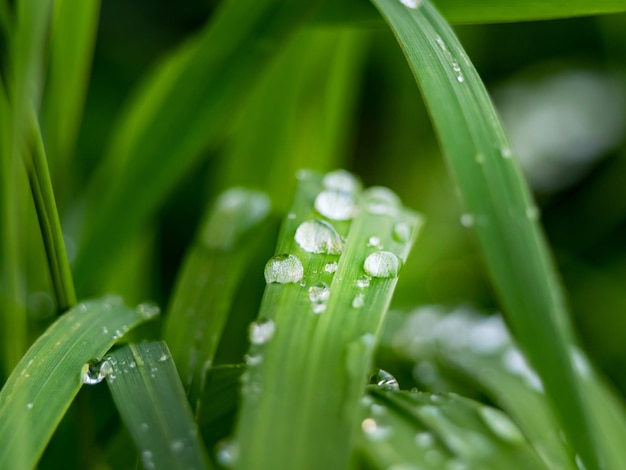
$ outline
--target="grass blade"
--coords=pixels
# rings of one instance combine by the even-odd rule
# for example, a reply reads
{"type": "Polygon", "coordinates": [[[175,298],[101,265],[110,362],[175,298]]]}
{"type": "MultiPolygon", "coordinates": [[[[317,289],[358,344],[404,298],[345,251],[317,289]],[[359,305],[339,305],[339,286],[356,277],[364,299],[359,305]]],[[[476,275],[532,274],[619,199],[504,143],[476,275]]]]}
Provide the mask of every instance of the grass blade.
{"type": "Polygon", "coordinates": [[[61,419],[83,384],[83,366],[89,361],[104,354],[126,332],[150,318],[144,309],[131,309],[123,305],[121,299],[115,298],[82,302],[58,319],[31,347],[15,369],[0,392],[0,468],[33,468],[61,419]]]}
{"type": "Polygon", "coordinates": [[[271,205],[269,198],[263,193],[237,188],[233,188],[223,193],[217,200],[201,229],[197,241],[189,253],[181,272],[166,319],[164,338],[168,344],[196,412],[200,404],[199,399],[203,392],[206,375],[212,364],[233,299],[234,293],[248,263],[254,243],[252,237],[267,219],[271,205]]]}
{"type": "Polygon", "coordinates": [[[528,189],[482,82],[451,29],[429,2],[425,1],[417,8],[410,8],[394,0],[373,0],[394,31],[421,88],[452,172],[468,211],[464,219],[467,224],[472,224],[483,252],[490,275],[506,314],[520,343],[543,380],[547,394],[566,435],[588,468],[600,468],[601,443],[597,441],[600,433],[592,430],[593,404],[584,398],[569,352],[574,341],[562,294],[546,244],[537,223],[538,211],[532,202],[528,189]]]}
{"type": "Polygon", "coordinates": [[[144,468],[149,469],[200,469],[207,468],[202,447],[187,399],[174,364],[164,342],[153,342],[127,345],[112,352],[106,359],[111,365],[112,371],[107,377],[107,381],[117,407],[137,446],[144,468]]]}
{"type": "Polygon", "coordinates": [[[420,218],[402,207],[394,194],[383,188],[374,188],[361,194],[357,180],[346,172],[330,173],[324,177],[304,170],[300,175],[299,187],[289,214],[284,222],[275,257],[266,266],[267,285],[260,312],[260,319],[251,329],[251,348],[247,357],[249,368],[243,378],[242,403],[235,440],[242,450],[237,467],[246,469],[283,468],[345,468],[349,459],[358,407],[378,330],[388,307],[397,278],[397,265],[393,266],[392,260],[405,261],[420,224],[420,218]],[[329,217],[332,226],[320,220],[321,213],[329,217]],[[352,206],[353,201],[361,201],[357,209],[352,206]],[[338,204],[325,204],[335,197],[338,204]],[[366,258],[369,274],[363,269],[366,258]],[[353,208],[358,213],[351,222],[353,208]],[[341,236],[347,237],[343,247],[341,236]],[[381,255],[382,246],[388,255],[381,255]]]}

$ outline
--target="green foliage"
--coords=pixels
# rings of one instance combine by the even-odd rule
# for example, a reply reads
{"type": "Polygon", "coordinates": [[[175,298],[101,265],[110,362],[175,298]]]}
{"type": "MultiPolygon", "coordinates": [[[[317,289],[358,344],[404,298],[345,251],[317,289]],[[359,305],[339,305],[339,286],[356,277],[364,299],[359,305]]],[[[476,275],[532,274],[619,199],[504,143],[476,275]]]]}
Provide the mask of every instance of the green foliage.
{"type": "Polygon", "coordinates": [[[595,167],[580,155],[612,151],[624,141],[626,88],[623,84],[623,0],[580,1],[412,0],[332,1],[260,0],[193,2],[146,19],[137,5],[90,1],[0,1],[0,420],[0,469],[70,468],[80,450],[63,435],[79,435],[94,468],[119,468],[135,460],[145,468],[337,469],[350,468],[612,469],[626,467],[623,369],[625,322],[617,314],[626,302],[618,280],[626,260],[618,227],[624,219],[623,188],[614,168],[623,169],[624,151],[595,167]],[[523,145],[514,151],[492,102],[512,98],[517,112],[532,112],[532,100],[518,99],[541,82],[539,71],[499,90],[479,76],[505,78],[527,55],[534,55],[557,86],[547,95],[555,96],[571,87],[606,114],[584,122],[570,99],[564,116],[554,101],[534,120],[533,134],[510,123],[510,108],[501,107],[508,131],[541,149],[542,131],[550,136],[548,154],[530,164],[550,175],[555,157],[563,174],[560,189],[542,193],[534,181],[523,145]],[[559,67],[576,71],[583,66],[540,61],[561,54],[559,34],[579,28],[589,34],[564,51],[591,49],[613,57],[615,72],[603,72],[602,92],[589,92],[590,71],[559,82],[559,67]],[[593,223],[569,222],[559,208],[569,170],[579,179],[581,210],[593,223]],[[513,22],[611,13],[603,17],[538,24],[451,28],[450,24],[513,22]],[[169,305],[161,322],[153,302],[129,309],[119,296],[76,302],[85,296],[112,294],[169,305]],[[549,208],[544,220],[565,275],[562,283],[539,219],[539,205],[549,208]],[[558,161],[558,137],[564,134],[576,145],[569,162],[558,161]],[[537,28],[528,37],[528,48],[517,49],[522,28],[537,28]],[[441,153],[452,177],[444,175],[441,153]],[[447,307],[466,301],[475,306],[447,307]]]}

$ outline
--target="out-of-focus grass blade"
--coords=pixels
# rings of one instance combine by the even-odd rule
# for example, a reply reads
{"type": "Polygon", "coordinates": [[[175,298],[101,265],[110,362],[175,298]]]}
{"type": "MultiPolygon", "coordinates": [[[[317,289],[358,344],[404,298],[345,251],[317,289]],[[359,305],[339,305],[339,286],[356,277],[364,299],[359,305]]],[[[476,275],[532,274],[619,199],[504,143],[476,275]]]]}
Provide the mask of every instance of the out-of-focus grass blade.
{"type": "Polygon", "coordinates": [[[326,29],[318,28],[307,28],[298,32],[260,81],[245,107],[230,142],[223,163],[223,175],[217,174],[216,181],[226,185],[253,185],[267,191],[279,212],[288,209],[295,186],[293,175],[299,169],[305,167],[318,171],[328,171],[345,165],[347,138],[351,129],[353,109],[358,88],[355,84],[355,72],[362,66],[365,53],[365,36],[362,31],[343,28],[326,29]],[[240,168],[249,168],[243,173],[240,168]]]}
{"type": "Polygon", "coordinates": [[[203,151],[218,139],[227,127],[230,119],[273,55],[290,34],[314,8],[317,2],[270,0],[225,1],[195,42],[187,45],[161,69],[157,70],[147,93],[140,95],[120,123],[118,132],[112,139],[112,146],[103,165],[103,171],[90,189],[91,203],[87,208],[87,218],[75,266],[78,292],[94,291],[97,274],[106,274],[115,258],[112,254],[147,221],[180,180],[203,155],[203,151]]]}
{"type": "Polygon", "coordinates": [[[68,166],[73,151],[82,113],[82,108],[87,88],[90,68],[96,35],[98,17],[100,6],[100,0],[56,0],[54,4],[54,8],[50,44],[50,54],[47,78],[42,110],[42,127],[53,180],[56,184],[62,200],[64,195],[62,191],[65,185],[70,184],[68,166]]]}
{"type": "Polygon", "coordinates": [[[193,405],[196,411],[200,404],[198,399],[202,392],[207,371],[211,367],[233,299],[235,290],[251,255],[251,250],[255,245],[252,236],[267,219],[271,206],[270,200],[264,193],[233,187],[219,196],[214,206],[208,214],[195,243],[188,255],[181,272],[166,320],[164,338],[169,346],[193,405]]]}
{"type": "Polygon", "coordinates": [[[587,468],[600,469],[600,454],[604,453],[599,430],[594,430],[592,424],[595,404],[584,397],[569,352],[574,341],[563,298],[547,246],[538,226],[538,210],[532,201],[527,187],[484,86],[452,30],[428,0],[415,4],[393,0],[373,0],[394,31],[420,86],[445,153],[468,212],[463,218],[464,224],[473,226],[485,257],[488,270],[506,314],[520,343],[543,380],[547,395],[568,439],[580,455],[587,468]]]}
{"type": "Polygon", "coordinates": [[[397,197],[386,188],[373,188],[361,193],[359,183],[351,174],[340,171],[321,176],[309,171],[299,173],[299,187],[289,214],[284,221],[275,257],[268,262],[265,271],[267,284],[258,322],[252,324],[250,332],[251,348],[246,358],[249,368],[242,380],[242,403],[235,441],[242,451],[236,467],[245,469],[346,468],[353,442],[359,399],[363,391],[377,332],[388,307],[401,265],[405,261],[420,224],[420,217],[403,207],[397,197]]]}
{"type": "Polygon", "coordinates": [[[203,454],[203,450],[187,399],[167,346],[162,341],[127,345],[112,352],[106,359],[113,369],[106,379],[118,409],[137,446],[144,468],[149,469],[202,469],[208,466],[203,454]]]}
{"type": "Polygon", "coordinates": [[[58,424],[83,383],[83,367],[88,361],[101,356],[122,336],[131,329],[152,317],[154,312],[144,308],[130,309],[118,298],[109,298],[82,302],[58,319],[31,347],[12,373],[0,392],[0,468],[33,468],[58,424]]]}
{"type": "MultiPolygon", "coordinates": [[[[565,3],[561,0],[478,0],[470,2],[463,0],[435,0],[435,4],[447,20],[455,24],[509,22],[551,19],[622,12],[626,11],[626,6],[622,0],[573,0],[565,3]]],[[[366,3],[359,0],[325,0],[316,16],[317,21],[324,23],[353,22],[369,24],[376,24],[378,20],[375,9],[366,3]]],[[[423,0],[396,0],[406,5],[419,5],[423,0]]]]}
{"type": "Polygon", "coordinates": [[[371,389],[370,394],[363,398],[363,413],[358,445],[360,452],[379,468],[424,468],[433,469],[472,468],[488,470],[511,469],[534,469],[551,468],[543,465],[517,426],[501,411],[455,395],[433,395],[424,393],[371,389]]]}

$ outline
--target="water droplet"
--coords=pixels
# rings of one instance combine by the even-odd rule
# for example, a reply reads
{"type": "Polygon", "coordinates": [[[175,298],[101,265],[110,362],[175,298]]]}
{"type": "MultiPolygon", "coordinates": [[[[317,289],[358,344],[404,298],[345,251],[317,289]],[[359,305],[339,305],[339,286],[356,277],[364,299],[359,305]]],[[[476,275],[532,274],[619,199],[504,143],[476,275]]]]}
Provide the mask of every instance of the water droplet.
{"type": "Polygon", "coordinates": [[[327,301],[330,295],[330,289],[327,283],[321,282],[309,287],[308,291],[310,302],[311,300],[312,308],[314,313],[321,313],[325,311],[326,307],[327,301]]]}
{"type": "Polygon", "coordinates": [[[246,364],[250,367],[254,367],[260,365],[263,361],[263,357],[260,353],[255,355],[245,355],[244,357],[246,364]]]}
{"type": "Polygon", "coordinates": [[[113,369],[109,361],[98,358],[91,360],[83,366],[83,383],[91,385],[99,383],[108,375],[112,373],[113,369]]]}
{"type": "Polygon", "coordinates": [[[33,403],[27,403],[26,407],[28,408],[26,409],[30,409],[29,410],[33,408],[34,404],[33,406],[33,403]]]}
{"type": "Polygon", "coordinates": [[[171,442],[170,445],[171,450],[175,453],[180,453],[184,449],[185,445],[184,441],[179,439],[178,439],[171,442]]]}
{"type": "Polygon", "coordinates": [[[137,306],[137,311],[140,315],[146,319],[150,319],[160,314],[160,310],[159,306],[154,303],[146,302],[147,303],[142,303],[137,306]]]}
{"type": "Polygon", "coordinates": [[[236,441],[230,439],[226,439],[219,442],[216,447],[217,449],[217,455],[216,455],[218,463],[225,467],[230,468],[236,465],[239,458],[239,447],[236,441]]]}
{"type": "Polygon", "coordinates": [[[443,51],[447,52],[447,48],[445,43],[442,38],[438,35],[435,38],[435,40],[439,46],[443,51]]]}
{"type": "Polygon", "coordinates": [[[288,219],[292,220],[296,218],[296,214],[294,213],[289,213],[287,217],[288,217],[288,219]]]}
{"type": "Polygon", "coordinates": [[[400,243],[405,243],[410,240],[412,230],[409,224],[402,222],[398,222],[393,226],[392,236],[394,240],[400,243]]]}
{"type": "Polygon", "coordinates": [[[151,451],[147,450],[141,452],[141,458],[144,468],[148,470],[151,470],[155,468],[155,465],[153,459],[153,455],[151,451]]]}
{"type": "Polygon", "coordinates": [[[349,172],[344,170],[336,170],[325,175],[322,182],[327,189],[337,190],[350,193],[358,191],[361,185],[357,178],[349,172]]]}
{"type": "Polygon", "coordinates": [[[529,220],[533,221],[537,221],[539,218],[540,213],[539,209],[535,206],[531,206],[526,209],[526,215],[529,220]]]}
{"type": "Polygon", "coordinates": [[[461,225],[467,228],[470,228],[474,226],[475,220],[473,215],[468,213],[464,214],[462,214],[460,218],[461,225]]]}
{"type": "Polygon", "coordinates": [[[453,70],[455,73],[458,82],[463,83],[465,79],[460,66],[456,60],[453,60],[452,65],[453,70]]]}
{"type": "Polygon", "coordinates": [[[435,439],[431,432],[423,431],[416,434],[415,439],[415,443],[418,447],[423,448],[431,447],[435,444],[435,439]]]}
{"type": "Polygon", "coordinates": [[[380,237],[375,236],[371,236],[368,241],[367,247],[373,247],[379,250],[383,248],[380,237]]]}
{"type": "Polygon", "coordinates": [[[479,410],[479,414],[485,423],[494,434],[504,440],[514,443],[523,442],[524,438],[518,427],[511,420],[508,416],[498,409],[487,407],[481,407],[479,410]]]}
{"type": "Polygon", "coordinates": [[[364,289],[368,287],[369,287],[371,278],[369,276],[365,275],[364,276],[357,280],[356,283],[357,287],[364,289]]]}
{"type": "Polygon", "coordinates": [[[509,159],[512,157],[513,153],[511,148],[507,146],[505,146],[501,148],[501,154],[504,159],[509,159]]]}
{"type": "Polygon", "coordinates": [[[386,371],[382,369],[378,369],[376,373],[370,377],[370,383],[378,386],[388,390],[399,390],[399,385],[397,379],[393,375],[386,371]]]}
{"type": "Polygon", "coordinates": [[[333,261],[333,262],[326,264],[324,270],[328,273],[334,273],[337,271],[338,267],[338,266],[337,262],[333,261]]]}
{"type": "Polygon", "coordinates": [[[384,440],[390,435],[392,431],[390,427],[382,426],[373,418],[366,418],[361,422],[361,427],[367,438],[374,441],[384,440]]]}
{"type": "Polygon", "coordinates": [[[352,302],[352,307],[355,308],[362,308],[364,305],[365,304],[364,299],[364,294],[362,293],[360,293],[356,295],[352,302]]]}
{"type": "Polygon", "coordinates": [[[102,333],[105,335],[109,334],[108,333],[108,328],[105,326],[103,326],[102,329],[102,333]]]}
{"type": "Polygon", "coordinates": [[[586,470],[586,466],[585,466],[583,461],[580,455],[576,454],[575,457],[575,461],[576,465],[579,470],[586,470]]]}
{"type": "Polygon", "coordinates": [[[158,360],[160,362],[166,362],[169,358],[170,357],[166,354],[162,354],[158,360]]]}
{"type": "Polygon", "coordinates": [[[325,190],[318,194],[314,203],[315,209],[322,215],[333,220],[348,220],[353,218],[356,212],[356,208],[354,196],[348,192],[336,190],[325,190]]]}
{"type": "Polygon", "coordinates": [[[289,283],[296,283],[303,279],[304,273],[304,269],[301,262],[296,256],[289,254],[280,254],[271,258],[266,265],[264,272],[266,283],[278,283],[282,284],[289,283]]]}
{"type": "Polygon", "coordinates": [[[149,426],[148,423],[141,423],[140,426],[140,430],[143,432],[147,432],[149,430],[149,426]]]}
{"type": "Polygon", "coordinates": [[[401,206],[401,202],[398,196],[388,188],[380,186],[375,186],[367,189],[363,194],[363,203],[369,213],[376,214],[396,215],[401,206]]]}
{"type": "Polygon", "coordinates": [[[401,3],[407,7],[412,9],[416,9],[421,5],[421,1],[423,0],[400,0],[401,3]]]}
{"type": "Polygon", "coordinates": [[[297,229],[295,235],[295,241],[306,251],[312,253],[321,253],[337,255],[341,253],[343,248],[343,242],[341,237],[330,223],[319,219],[304,221],[297,229]]]}
{"type": "Polygon", "coordinates": [[[399,266],[399,261],[396,255],[390,252],[384,251],[380,251],[371,254],[367,257],[364,263],[364,269],[367,274],[373,277],[382,278],[390,278],[398,276],[399,266]]]}
{"type": "Polygon", "coordinates": [[[249,338],[251,343],[257,345],[261,345],[266,343],[271,340],[275,332],[275,323],[270,319],[261,319],[250,324],[249,334],[249,338]]]}

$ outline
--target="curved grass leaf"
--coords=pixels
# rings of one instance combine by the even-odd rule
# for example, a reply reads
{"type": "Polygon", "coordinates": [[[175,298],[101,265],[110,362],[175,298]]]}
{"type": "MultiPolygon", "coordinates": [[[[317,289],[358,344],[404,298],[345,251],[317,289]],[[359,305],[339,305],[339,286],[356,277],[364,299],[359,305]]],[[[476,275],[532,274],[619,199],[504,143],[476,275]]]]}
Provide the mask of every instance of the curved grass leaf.
{"type": "Polygon", "coordinates": [[[148,88],[132,105],[120,124],[99,176],[90,188],[91,199],[81,245],[74,265],[78,292],[92,292],[95,288],[96,276],[107,273],[116,257],[111,255],[151,217],[166,197],[203,156],[203,151],[218,140],[226,129],[231,118],[271,58],[290,34],[309,14],[316,2],[304,3],[296,1],[267,0],[259,1],[226,1],[194,42],[187,44],[162,67],[156,71],[148,88]]]}
{"type": "Polygon", "coordinates": [[[433,395],[425,393],[386,390],[373,387],[363,401],[363,411],[358,446],[367,459],[379,468],[424,468],[432,469],[472,468],[488,470],[511,469],[546,469],[551,467],[543,465],[515,424],[501,411],[455,395],[433,395]]]}
{"type": "Polygon", "coordinates": [[[484,255],[490,275],[508,319],[519,342],[543,380],[547,395],[566,435],[588,468],[600,468],[601,455],[607,451],[599,437],[603,433],[593,428],[594,403],[585,399],[569,353],[574,341],[562,294],[547,246],[538,224],[538,210],[533,204],[527,187],[483,84],[450,27],[429,2],[425,0],[415,9],[394,0],[373,0],[394,31],[421,88],[450,167],[468,211],[464,218],[465,224],[473,226],[484,255]]]}
{"type": "Polygon", "coordinates": [[[201,469],[208,468],[192,414],[175,366],[164,342],[153,342],[127,345],[112,352],[106,359],[113,369],[106,379],[116,405],[137,446],[144,468],[149,469],[201,469]]]}
{"type": "Polygon", "coordinates": [[[397,279],[397,265],[388,265],[375,254],[368,262],[370,276],[364,269],[364,262],[369,256],[382,250],[389,252],[385,260],[405,261],[420,224],[420,219],[412,212],[402,207],[394,194],[382,187],[361,193],[356,179],[345,172],[327,174],[323,180],[320,175],[305,171],[299,174],[299,186],[290,212],[283,225],[277,248],[278,257],[272,258],[266,267],[267,284],[258,322],[251,326],[251,348],[246,358],[249,368],[242,380],[242,403],[236,435],[242,453],[236,467],[248,469],[283,468],[345,468],[349,460],[359,399],[363,392],[377,333],[388,307],[397,279]],[[345,192],[322,191],[325,187],[342,187],[345,192]],[[329,195],[340,198],[327,206],[324,202],[329,195]],[[321,219],[322,213],[330,217],[331,226],[321,219]],[[356,208],[351,205],[352,198],[360,202],[356,208]],[[344,220],[351,218],[353,208],[358,212],[353,220],[344,220]],[[371,266],[372,259],[381,261],[371,266]]]}
{"type": "Polygon", "coordinates": [[[104,354],[126,332],[150,318],[142,309],[129,309],[117,297],[81,302],[57,320],[31,347],[12,373],[0,392],[0,468],[33,468],[61,419],[83,384],[83,366],[89,361],[104,354]]]}

